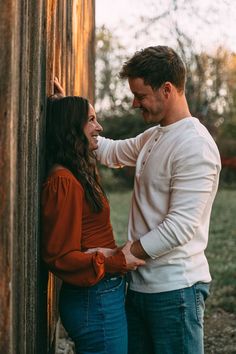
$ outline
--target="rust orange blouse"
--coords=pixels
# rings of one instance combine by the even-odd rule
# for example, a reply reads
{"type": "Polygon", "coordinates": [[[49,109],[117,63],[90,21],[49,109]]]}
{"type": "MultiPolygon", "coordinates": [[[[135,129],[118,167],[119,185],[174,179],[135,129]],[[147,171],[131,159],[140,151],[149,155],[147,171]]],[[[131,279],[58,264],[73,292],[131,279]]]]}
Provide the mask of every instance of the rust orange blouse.
{"type": "Polygon", "coordinates": [[[43,186],[42,199],[42,219],[43,225],[42,256],[51,271],[65,282],[80,286],[91,286],[98,282],[107,273],[124,273],[126,270],[126,264],[124,254],[119,250],[112,256],[106,258],[103,254],[98,252],[91,254],[82,253],[89,248],[99,247],[112,248],[116,247],[113,233],[110,221],[110,209],[107,201],[104,197],[104,207],[101,212],[95,213],[91,211],[85,197],[83,187],[69,170],[62,168],[54,171],[47,179],[43,186]]]}

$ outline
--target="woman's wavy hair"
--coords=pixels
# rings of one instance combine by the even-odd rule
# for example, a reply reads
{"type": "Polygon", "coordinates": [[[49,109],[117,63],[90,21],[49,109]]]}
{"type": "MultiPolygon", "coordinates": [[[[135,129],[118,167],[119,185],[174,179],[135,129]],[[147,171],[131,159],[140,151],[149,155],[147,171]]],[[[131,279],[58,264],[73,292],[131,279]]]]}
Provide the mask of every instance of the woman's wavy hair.
{"type": "Polygon", "coordinates": [[[88,120],[89,104],[88,100],[82,97],[74,96],[59,98],[49,98],[47,108],[46,131],[46,168],[48,174],[53,165],[58,164],[63,166],[71,171],[81,184],[84,190],[86,199],[92,211],[97,212],[101,211],[103,207],[102,198],[105,197],[105,193],[100,183],[96,165],[96,159],[94,153],[89,150],[89,143],[87,138],[84,133],[84,127],[88,120]]]}

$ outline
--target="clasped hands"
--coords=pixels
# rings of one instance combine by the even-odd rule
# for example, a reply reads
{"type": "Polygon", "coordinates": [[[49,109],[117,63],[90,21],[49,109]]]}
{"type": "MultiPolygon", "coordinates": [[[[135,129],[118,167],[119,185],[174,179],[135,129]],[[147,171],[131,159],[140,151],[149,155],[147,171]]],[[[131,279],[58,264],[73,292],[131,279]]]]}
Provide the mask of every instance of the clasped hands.
{"type": "Polygon", "coordinates": [[[134,256],[131,252],[131,247],[133,243],[134,242],[128,241],[125,245],[119,248],[112,249],[99,247],[97,248],[93,248],[89,249],[84,253],[91,253],[98,252],[102,253],[105,257],[114,256],[118,249],[120,249],[121,250],[125,257],[126,262],[127,270],[136,270],[137,268],[138,267],[145,264],[145,261],[134,256]]]}

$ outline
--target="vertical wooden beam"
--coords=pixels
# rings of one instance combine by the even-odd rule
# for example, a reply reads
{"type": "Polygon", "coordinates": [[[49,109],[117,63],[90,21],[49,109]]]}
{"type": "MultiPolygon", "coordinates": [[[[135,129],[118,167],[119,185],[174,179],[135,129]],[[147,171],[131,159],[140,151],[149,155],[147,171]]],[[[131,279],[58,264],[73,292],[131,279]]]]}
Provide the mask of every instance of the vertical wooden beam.
{"type": "Polygon", "coordinates": [[[51,345],[55,330],[57,319],[56,303],[58,294],[56,280],[51,274],[47,283],[47,273],[40,261],[40,193],[44,171],[44,140],[46,101],[46,94],[52,93],[53,86],[50,81],[57,74],[69,93],[87,96],[93,101],[94,83],[93,41],[94,33],[94,0],[21,0],[0,0],[0,54],[0,199],[0,353],[13,354],[45,354],[51,345]],[[47,313],[47,293],[48,295],[48,345],[46,331],[47,313]],[[75,26],[77,33],[73,33],[75,26]]]}
{"type": "MultiPolygon", "coordinates": [[[[55,63],[58,64],[61,57],[55,56],[55,49],[56,45],[55,40],[56,22],[56,18],[55,14],[56,14],[57,1],[55,0],[47,0],[46,3],[46,12],[45,16],[46,28],[45,36],[46,42],[46,79],[47,77],[46,86],[46,91],[48,95],[52,94],[53,92],[53,85],[52,81],[55,75],[55,63]]],[[[57,43],[57,48],[60,44],[61,43],[57,43]]]]}
{"type": "MultiPolygon", "coordinates": [[[[47,28],[47,77],[52,79],[56,75],[65,89],[67,95],[82,95],[89,98],[94,103],[95,79],[94,69],[95,65],[94,44],[95,20],[95,0],[58,0],[56,1],[48,0],[47,7],[47,17],[49,20],[47,28]]],[[[48,348],[56,346],[55,338],[56,328],[58,321],[58,313],[57,309],[58,297],[58,291],[61,283],[51,274],[49,274],[48,283],[48,348]]],[[[52,88],[50,85],[47,90],[48,94],[52,94],[52,88]]],[[[52,348],[52,352],[56,349],[52,348]]]]}
{"type": "Polygon", "coordinates": [[[0,208],[0,308],[0,353],[11,353],[13,345],[12,336],[13,332],[12,319],[12,296],[14,289],[14,285],[12,280],[13,264],[12,248],[13,248],[14,225],[15,221],[14,208],[16,185],[16,172],[15,168],[16,160],[17,121],[18,111],[17,105],[18,101],[17,92],[18,94],[18,69],[15,64],[15,59],[18,55],[18,42],[19,38],[18,34],[17,7],[16,1],[5,1],[1,0],[0,23],[0,54],[0,104],[1,108],[0,113],[0,208]]]}
{"type": "Polygon", "coordinates": [[[74,67],[74,94],[78,95],[82,95],[88,98],[94,104],[95,71],[95,54],[94,50],[95,46],[94,44],[95,40],[95,0],[82,1],[76,0],[73,3],[74,8],[73,13],[73,27],[72,31],[73,37],[73,46],[75,54],[75,59],[73,67],[74,67]]]}
{"type": "Polygon", "coordinates": [[[0,195],[0,270],[1,274],[0,295],[0,353],[20,354],[45,352],[46,348],[44,341],[45,335],[41,336],[47,320],[42,309],[45,308],[46,316],[46,303],[43,304],[43,291],[40,261],[39,214],[40,157],[40,134],[42,127],[43,108],[46,102],[44,85],[45,81],[45,43],[43,39],[43,24],[44,12],[41,0],[37,1],[24,0],[20,2],[12,0],[13,1],[1,1],[0,24],[0,49],[1,53],[0,62],[0,103],[2,108],[0,114],[0,195]]]}
{"type": "Polygon", "coordinates": [[[39,193],[42,176],[41,165],[41,140],[43,120],[46,102],[45,95],[45,63],[44,18],[45,14],[43,0],[22,0],[19,4],[16,12],[20,36],[18,44],[18,54],[15,58],[15,64],[18,68],[18,90],[16,94],[18,99],[18,109],[16,133],[17,133],[16,162],[14,167],[16,176],[15,207],[14,213],[15,217],[12,250],[13,262],[12,283],[12,311],[13,315],[12,320],[13,333],[12,338],[12,347],[13,353],[36,353],[45,351],[46,335],[43,329],[46,321],[46,303],[42,301],[43,291],[42,281],[43,277],[40,265],[40,238],[39,215],[39,193]],[[39,339],[40,332],[45,334],[39,339]]]}

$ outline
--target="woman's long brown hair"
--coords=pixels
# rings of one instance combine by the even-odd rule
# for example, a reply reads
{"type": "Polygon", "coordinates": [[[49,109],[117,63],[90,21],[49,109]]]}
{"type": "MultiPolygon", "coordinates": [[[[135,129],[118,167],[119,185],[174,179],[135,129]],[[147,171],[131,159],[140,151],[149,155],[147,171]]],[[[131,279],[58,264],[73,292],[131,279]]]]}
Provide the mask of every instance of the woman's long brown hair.
{"type": "Polygon", "coordinates": [[[81,184],[84,190],[86,199],[90,206],[92,211],[97,212],[101,211],[103,207],[102,198],[106,194],[100,184],[96,164],[96,159],[93,153],[89,149],[89,143],[87,138],[84,133],[84,127],[88,120],[89,103],[86,98],[75,96],[69,96],[64,98],[54,99],[48,99],[46,130],[46,153],[47,171],[49,172],[53,165],[58,164],[63,166],[71,171],[81,184]]]}

